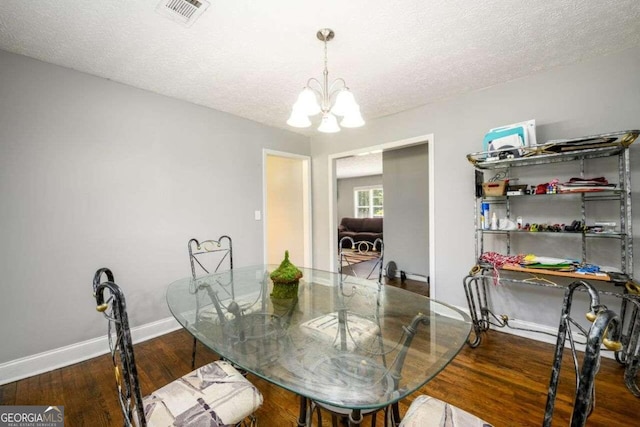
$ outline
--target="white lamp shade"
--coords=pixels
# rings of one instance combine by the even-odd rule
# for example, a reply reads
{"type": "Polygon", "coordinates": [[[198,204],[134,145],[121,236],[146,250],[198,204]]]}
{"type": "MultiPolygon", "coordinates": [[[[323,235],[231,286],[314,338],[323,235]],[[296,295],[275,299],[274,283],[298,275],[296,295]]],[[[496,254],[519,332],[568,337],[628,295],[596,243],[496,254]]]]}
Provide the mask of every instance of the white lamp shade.
{"type": "Polygon", "coordinates": [[[319,127],[318,126],[318,131],[325,133],[335,133],[340,131],[340,127],[338,125],[336,117],[330,113],[323,114],[321,123],[319,127]]]}
{"type": "Polygon", "coordinates": [[[358,106],[355,111],[344,116],[344,117],[340,124],[346,128],[355,128],[363,126],[365,122],[361,114],[358,106]]]}
{"type": "Polygon", "coordinates": [[[352,93],[349,89],[345,88],[338,93],[336,98],[335,105],[332,107],[331,112],[336,115],[341,116],[346,116],[358,109],[358,106],[352,93]]]}
{"type": "Polygon", "coordinates": [[[319,113],[322,110],[319,104],[315,93],[309,87],[305,87],[299,95],[295,105],[294,110],[296,108],[308,116],[312,116],[319,113]]]}
{"type": "Polygon", "coordinates": [[[294,105],[291,115],[286,123],[290,126],[300,128],[305,128],[311,126],[311,122],[306,114],[302,112],[294,105]]]}

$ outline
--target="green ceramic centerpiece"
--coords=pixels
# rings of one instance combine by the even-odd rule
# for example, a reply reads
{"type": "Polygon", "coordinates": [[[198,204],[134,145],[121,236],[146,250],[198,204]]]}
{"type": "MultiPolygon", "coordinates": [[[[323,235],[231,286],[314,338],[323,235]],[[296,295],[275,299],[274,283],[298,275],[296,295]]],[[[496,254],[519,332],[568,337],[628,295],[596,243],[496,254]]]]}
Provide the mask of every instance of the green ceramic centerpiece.
{"type": "Polygon", "coordinates": [[[285,250],[285,257],[277,269],[270,274],[270,277],[273,283],[273,289],[271,295],[272,298],[281,299],[291,299],[297,297],[299,281],[303,274],[298,268],[289,261],[289,252],[285,250]]]}

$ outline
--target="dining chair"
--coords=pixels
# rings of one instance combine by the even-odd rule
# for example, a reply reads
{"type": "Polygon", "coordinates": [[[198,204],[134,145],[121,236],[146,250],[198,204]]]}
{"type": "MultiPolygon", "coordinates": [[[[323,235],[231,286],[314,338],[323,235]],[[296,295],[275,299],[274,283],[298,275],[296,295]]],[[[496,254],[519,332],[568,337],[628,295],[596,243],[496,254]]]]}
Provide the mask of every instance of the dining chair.
{"type": "MultiPolygon", "coordinates": [[[[401,424],[398,402],[357,412],[347,409],[328,405],[310,400],[309,405],[310,412],[308,419],[311,426],[313,411],[316,411],[318,419],[318,426],[322,425],[320,408],[331,413],[333,427],[337,427],[339,419],[360,425],[363,420],[364,416],[370,416],[372,427],[376,427],[377,413],[384,411],[384,427],[397,427],[401,424]]],[[[420,325],[428,325],[429,317],[419,312],[408,325],[403,326],[404,332],[401,339],[396,345],[399,350],[392,360],[388,360],[382,343],[378,353],[374,352],[369,356],[377,355],[382,356],[380,367],[384,368],[384,374],[376,381],[381,383],[385,382],[392,383],[394,390],[398,389],[406,356],[417,333],[420,325]]],[[[410,425],[420,427],[431,425],[427,421],[433,418],[422,418],[419,423],[410,425]]],[[[412,412],[420,414],[424,411],[424,404],[418,410],[417,405],[412,412]]],[[[441,424],[442,427],[455,426],[459,424],[441,424]]],[[[362,356],[358,355],[355,361],[364,360],[362,356]]],[[[377,363],[374,361],[370,366],[372,367],[377,363]]],[[[475,427],[475,424],[469,424],[469,427],[475,427]]],[[[301,415],[303,409],[301,404],[301,415]]],[[[460,424],[466,427],[467,424],[460,424]]],[[[306,402],[303,397],[302,402],[306,402]]]]}
{"type": "Polygon", "coordinates": [[[616,353],[616,360],[625,366],[624,380],[629,391],[636,397],[640,397],[640,363],[640,284],[633,280],[629,280],[625,285],[626,293],[622,296],[623,300],[620,311],[621,327],[620,339],[624,344],[624,350],[616,353]]]}
{"type": "Polygon", "coordinates": [[[375,278],[379,283],[382,283],[383,266],[384,258],[384,243],[379,237],[372,242],[363,240],[357,241],[348,235],[340,239],[338,257],[338,269],[341,274],[349,274],[357,277],[358,273],[356,265],[362,262],[376,260],[371,267],[367,268],[368,272],[366,276],[362,273],[362,277],[369,279],[375,278]]]}
{"type": "Polygon", "coordinates": [[[201,367],[166,385],[143,398],[140,389],[124,294],[115,282],[113,273],[107,268],[100,268],[95,274],[93,280],[93,293],[96,300],[97,310],[102,313],[108,321],[108,341],[115,374],[117,392],[125,427],[134,426],[207,426],[216,427],[248,425],[256,426],[256,420],[253,414],[262,404],[263,398],[260,392],[240,373],[228,363],[224,361],[217,361],[201,367]]]}
{"type": "Polygon", "coordinates": [[[427,395],[420,395],[413,401],[399,426],[400,427],[447,427],[451,426],[468,427],[491,427],[491,425],[474,415],[448,403],[427,395]]]}
{"type": "MultiPolygon", "coordinates": [[[[350,283],[350,276],[341,274],[339,287],[335,297],[339,299],[336,304],[345,308],[312,319],[300,325],[302,332],[315,340],[324,342],[338,349],[350,352],[357,348],[361,352],[372,354],[384,354],[382,347],[382,330],[379,321],[380,314],[378,310],[380,306],[381,289],[380,274],[378,278],[377,287],[372,287],[368,292],[354,291],[356,283],[350,283]],[[353,299],[362,299],[372,308],[372,312],[367,315],[356,314],[349,311],[348,307],[353,299]]],[[[309,414],[307,421],[309,427],[313,425],[313,413],[317,416],[318,426],[322,426],[322,411],[328,412],[332,420],[332,426],[337,427],[339,420],[347,420],[351,415],[351,410],[322,403],[301,397],[300,406],[301,413],[309,414]]],[[[381,411],[385,413],[385,426],[396,426],[399,418],[399,413],[397,405],[392,405],[361,411],[361,417],[371,416],[371,425],[375,427],[377,413],[381,411]]],[[[382,266],[382,242],[378,239],[380,246],[380,252],[372,255],[377,260],[372,272],[378,265],[382,266]]],[[[340,252],[339,265],[347,266],[354,261],[346,259],[341,247],[340,252]]],[[[344,237],[341,241],[356,245],[352,238],[344,237]]],[[[362,244],[362,253],[371,252],[364,249],[366,245],[362,244]]],[[[383,355],[383,363],[387,363],[383,355]]]]}
{"type": "MultiPolygon", "coordinates": [[[[194,238],[190,239],[188,243],[188,251],[192,277],[194,281],[199,277],[217,272],[222,268],[233,269],[233,253],[232,240],[228,235],[223,235],[216,240],[208,240],[200,241],[194,238]]],[[[195,362],[198,340],[194,337],[193,342],[191,367],[195,370],[195,362]]],[[[201,314],[199,304],[196,310],[196,321],[199,321],[201,314]]]]}
{"type": "Polygon", "coordinates": [[[621,326],[621,320],[617,314],[600,303],[599,294],[596,288],[588,282],[580,280],[573,282],[566,288],[561,313],[551,377],[548,392],[544,418],[543,427],[551,426],[561,367],[566,342],[568,341],[573,362],[576,379],[575,392],[570,427],[581,427],[585,425],[588,418],[595,406],[595,378],[600,366],[600,357],[601,347],[617,352],[622,351],[622,343],[616,339],[620,336],[621,326]],[[586,291],[589,297],[589,310],[586,314],[586,318],[591,324],[588,330],[579,323],[571,314],[572,303],[574,292],[580,289],[586,291]],[[580,335],[586,338],[584,353],[583,357],[578,357],[572,327],[576,328],[580,335]]]}

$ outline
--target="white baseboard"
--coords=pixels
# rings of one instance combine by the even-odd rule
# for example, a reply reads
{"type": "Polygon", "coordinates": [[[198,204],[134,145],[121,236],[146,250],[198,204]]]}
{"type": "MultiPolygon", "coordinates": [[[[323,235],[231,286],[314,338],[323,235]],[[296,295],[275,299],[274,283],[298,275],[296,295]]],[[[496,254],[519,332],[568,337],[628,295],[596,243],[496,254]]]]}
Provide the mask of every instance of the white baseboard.
{"type": "Polygon", "coordinates": [[[406,273],[407,278],[411,280],[418,281],[420,281],[426,283],[428,282],[428,280],[427,276],[423,275],[416,274],[410,273],[406,273]]]}
{"type": "MultiPolygon", "coordinates": [[[[70,345],[14,360],[0,364],[0,385],[9,383],[36,375],[80,362],[108,353],[109,349],[106,333],[105,336],[70,345]]],[[[172,317],[170,317],[143,325],[131,328],[132,339],[134,343],[142,342],[181,328],[181,325],[172,317]]]]}
{"type": "MultiPolygon", "coordinates": [[[[509,324],[512,328],[507,327],[501,328],[491,325],[491,330],[494,330],[540,342],[548,343],[555,346],[557,342],[557,334],[558,328],[526,321],[515,319],[509,319],[509,324]],[[519,329],[512,329],[514,328],[521,328],[519,329]]],[[[577,342],[584,342],[585,338],[574,332],[573,335],[577,350],[583,352],[585,347],[577,342]]],[[[616,358],[614,352],[607,350],[603,348],[600,353],[602,357],[612,359],[616,358]]],[[[468,314],[470,313],[468,307],[457,306],[455,307],[468,314]]],[[[565,347],[569,349],[569,343],[565,341],[565,347]]]]}

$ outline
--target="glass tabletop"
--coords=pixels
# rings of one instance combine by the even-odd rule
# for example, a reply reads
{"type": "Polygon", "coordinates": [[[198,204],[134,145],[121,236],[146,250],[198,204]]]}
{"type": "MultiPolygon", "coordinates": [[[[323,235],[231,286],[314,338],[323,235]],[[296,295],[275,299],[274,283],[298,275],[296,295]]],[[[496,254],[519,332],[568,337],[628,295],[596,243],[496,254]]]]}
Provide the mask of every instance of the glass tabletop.
{"type": "Polygon", "coordinates": [[[289,299],[271,298],[273,284],[268,275],[278,266],[262,265],[235,269],[198,278],[185,278],[170,284],[167,291],[168,306],[177,321],[207,347],[250,372],[274,384],[311,399],[338,407],[363,410],[385,406],[397,401],[416,390],[440,372],[459,353],[471,330],[470,318],[463,312],[449,305],[395,287],[382,285],[370,280],[312,269],[301,269],[304,277],[299,281],[297,297],[289,299]]]}

